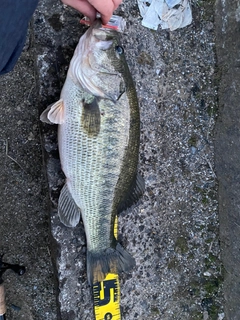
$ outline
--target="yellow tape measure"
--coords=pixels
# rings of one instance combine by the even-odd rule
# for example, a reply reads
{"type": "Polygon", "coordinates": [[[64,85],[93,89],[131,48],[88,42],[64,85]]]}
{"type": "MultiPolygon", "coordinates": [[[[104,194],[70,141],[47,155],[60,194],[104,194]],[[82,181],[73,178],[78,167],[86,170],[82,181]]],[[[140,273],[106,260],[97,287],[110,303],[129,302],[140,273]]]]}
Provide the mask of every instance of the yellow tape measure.
{"type": "MultiPolygon", "coordinates": [[[[119,278],[117,274],[109,273],[102,282],[98,282],[93,285],[94,306],[95,320],[121,320],[120,303],[120,291],[119,278]]],[[[115,220],[114,230],[114,234],[117,239],[117,216],[115,220]]]]}

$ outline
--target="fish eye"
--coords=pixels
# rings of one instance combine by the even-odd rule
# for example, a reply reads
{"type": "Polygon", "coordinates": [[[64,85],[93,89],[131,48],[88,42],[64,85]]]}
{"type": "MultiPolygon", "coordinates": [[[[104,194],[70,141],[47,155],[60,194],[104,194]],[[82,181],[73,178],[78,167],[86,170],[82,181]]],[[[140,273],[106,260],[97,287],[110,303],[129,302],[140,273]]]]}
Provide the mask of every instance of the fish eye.
{"type": "Polygon", "coordinates": [[[123,47],[119,46],[116,46],[115,48],[116,52],[120,55],[124,53],[124,51],[123,47]]]}

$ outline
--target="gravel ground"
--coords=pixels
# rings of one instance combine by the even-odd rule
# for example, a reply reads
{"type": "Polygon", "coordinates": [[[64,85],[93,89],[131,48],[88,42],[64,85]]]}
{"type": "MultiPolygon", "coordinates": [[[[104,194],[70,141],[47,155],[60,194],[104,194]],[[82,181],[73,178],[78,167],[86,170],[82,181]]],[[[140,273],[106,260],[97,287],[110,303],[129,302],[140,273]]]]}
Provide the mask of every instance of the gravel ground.
{"type": "Polygon", "coordinates": [[[120,220],[120,229],[127,240],[129,251],[133,253],[137,260],[137,268],[131,279],[121,282],[122,293],[123,319],[215,319],[223,317],[221,288],[222,276],[222,267],[219,258],[219,247],[217,207],[217,181],[213,170],[214,162],[212,131],[215,123],[217,91],[214,70],[215,61],[214,54],[214,28],[211,8],[203,7],[195,2],[193,9],[194,22],[191,26],[172,33],[165,31],[152,32],[141,27],[138,15],[132,20],[134,7],[122,7],[127,21],[132,21],[128,31],[132,37],[125,36],[123,40],[135,80],[140,102],[142,123],[140,161],[140,169],[145,178],[146,192],[139,206],[124,214],[120,220]],[[130,291],[133,299],[129,300],[130,291]]]}
{"type": "MultiPolygon", "coordinates": [[[[152,31],[141,26],[141,20],[136,1],[125,1],[117,12],[127,20],[127,27],[122,37],[122,41],[138,94],[141,114],[141,143],[139,161],[139,169],[145,179],[146,191],[139,203],[121,214],[119,221],[119,236],[122,243],[135,258],[138,265],[132,273],[121,277],[121,303],[123,320],[142,319],[180,320],[215,319],[224,319],[222,286],[223,278],[223,268],[220,258],[217,190],[218,186],[214,170],[213,130],[218,112],[217,90],[219,78],[216,70],[213,1],[192,1],[193,23],[188,27],[172,32],[164,30],[152,31]]],[[[51,241],[52,254],[58,268],[59,282],[59,305],[61,313],[58,317],[54,301],[53,277],[48,250],[47,208],[48,200],[45,183],[41,170],[41,154],[37,117],[39,113],[58,98],[74,48],[85,28],[78,24],[79,16],[76,12],[52,0],[41,0],[32,27],[35,58],[35,73],[29,78],[26,73],[25,79],[29,79],[28,89],[18,89],[28,97],[35,80],[39,93],[38,99],[29,102],[28,117],[17,101],[23,101],[12,95],[8,114],[1,118],[4,127],[9,115],[16,120],[13,132],[13,121],[8,128],[17,141],[26,129],[26,139],[19,142],[19,158],[25,154],[27,163],[19,162],[25,170],[29,169],[35,179],[29,187],[28,176],[16,163],[7,159],[12,170],[16,170],[17,181],[23,183],[21,188],[11,187],[15,184],[8,177],[12,193],[3,201],[14,209],[20,198],[25,200],[21,203],[22,212],[27,216],[25,222],[21,219],[25,232],[14,222],[14,227],[18,236],[8,249],[6,244],[10,236],[5,231],[5,247],[21,264],[28,260],[34,262],[32,282],[24,282],[21,291],[25,295],[35,280],[38,294],[34,295],[35,286],[31,287],[28,302],[34,319],[45,319],[46,312],[50,312],[46,319],[74,320],[79,319],[93,319],[93,307],[92,294],[86,279],[85,259],[86,249],[84,231],[81,223],[74,229],[65,228],[59,221],[56,212],[57,198],[64,179],[59,166],[56,138],[56,128],[51,126],[41,126],[52,208],[51,213],[51,227],[54,240],[51,241]],[[38,204],[38,213],[32,221],[26,208],[32,203],[33,208],[38,204]],[[38,243],[26,240],[32,234],[40,236],[38,243]],[[33,191],[30,199],[26,196],[28,188],[33,191]],[[25,153],[25,140],[29,144],[30,150],[25,153]],[[36,124],[35,131],[29,127],[28,123],[36,124]],[[35,141],[27,139],[32,131],[35,141]],[[23,247],[28,245],[32,244],[32,251],[23,247]],[[19,189],[24,190],[22,194],[16,194],[19,189]],[[17,108],[22,111],[18,117],[17,108]],[[22,131],[16,132],[18,125],[22,131]],[[40,253],[44,256],[42,261],[40,253]]],[[[1,134],[2,168],[5,168],[7,134],[1,134]]],[[[7,83],[2,77],[1,86],[9,100],[9,89],[5,89],[11,81],[11,74],[7,83]]],[[[22,57],[26,64],[33,59],[31,55],[22,57]]],[[[13,215],[8,223],[7,231],[15,219],[13,215]]],[[[19,77],[16,83],[11,83],[12,88],[18,87],[19,77]]],[[[14,275],[14,281],[24,281],[14,275]]],[[[10,153],[16,159],[18,154],[10,153]]],[[[9,177],[15,177],[11,171],[9,177]]]]}

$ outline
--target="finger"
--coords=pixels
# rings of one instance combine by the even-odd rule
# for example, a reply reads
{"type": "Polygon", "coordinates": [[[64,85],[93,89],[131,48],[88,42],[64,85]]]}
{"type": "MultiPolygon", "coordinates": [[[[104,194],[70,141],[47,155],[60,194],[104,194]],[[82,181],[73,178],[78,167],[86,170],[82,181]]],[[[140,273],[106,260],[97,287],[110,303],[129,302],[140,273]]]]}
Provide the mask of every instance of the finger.
{"type": "Polygon", "coordinates": [[[109,21],[111,17],[114,10],[114,4],[112,0],[88,0],[96,9],[101,15],[101,19],[103,24],[107,24],[109,21]]]}
{"type": "Polygon", "coordinates": [[[122,0],[113,0],[114,6],[114,10],[116,10],[122,2],[122,0]]]}
{"type": "Polygon", "coordinates": [[[88,2],[80,0],[79,1],[73,0],[62,0],[63,3],[69,6],[70,6],[75,9],[82,13],[83,15],[87,16],[90,20],[92,23],[96,18],[96,9],[88,2]]]}

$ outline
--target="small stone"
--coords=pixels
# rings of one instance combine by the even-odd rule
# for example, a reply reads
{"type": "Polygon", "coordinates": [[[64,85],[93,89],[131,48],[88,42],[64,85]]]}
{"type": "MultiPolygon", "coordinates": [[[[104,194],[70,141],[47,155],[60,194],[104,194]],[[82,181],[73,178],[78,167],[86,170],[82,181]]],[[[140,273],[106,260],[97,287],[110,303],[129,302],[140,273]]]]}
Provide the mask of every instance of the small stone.
{"type": "Polygon", "coordinates": [[[192,154],[196,154],[197,150],[197,148],[193,146],[190,148],[192,154]]]}
{"type": "Polygon", "coordinates": [[[35,139],[35,138],[32,132],[30,132],[28,138],[29,141],[31,141],[35,139]]]}
{"type": "Polygon", "coordinates": [[[13,304],[11,304],[11,308],[16,311],[20,311],[21,309],[22,308],[13,304]]]}
{"type": "Polygon", "coordinates": [[[225,316],[225,314],[224,313],[220,313],[219,315],[218,313],[218,320],[223,320],[225,316]]]}
{"type": "Polygon", "coordinates": [[[203,320],[208,320],[209,318],[208,312],[206,311],[204,311],[203,314],[203,320]]]}

